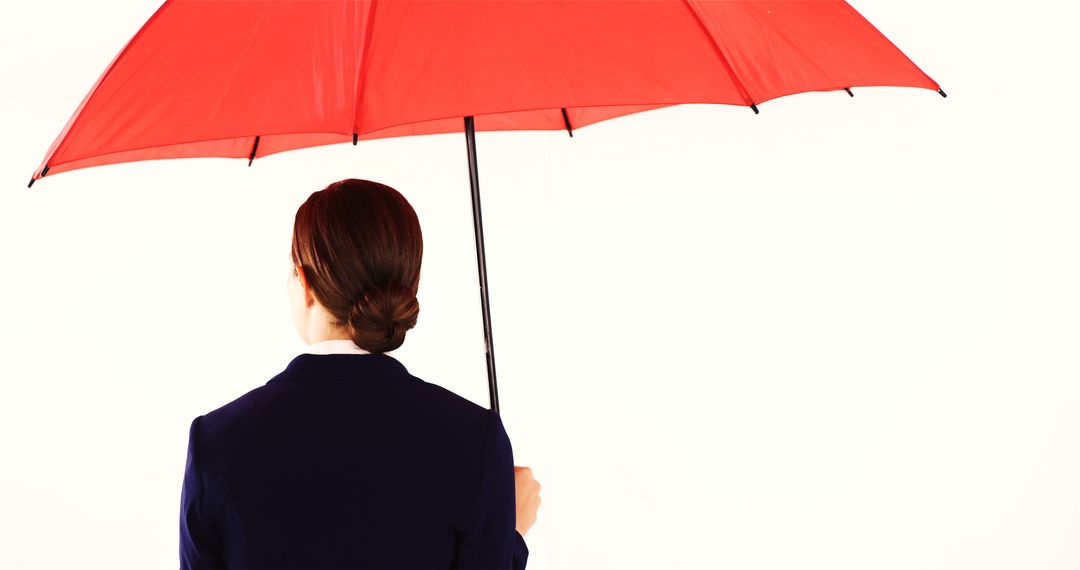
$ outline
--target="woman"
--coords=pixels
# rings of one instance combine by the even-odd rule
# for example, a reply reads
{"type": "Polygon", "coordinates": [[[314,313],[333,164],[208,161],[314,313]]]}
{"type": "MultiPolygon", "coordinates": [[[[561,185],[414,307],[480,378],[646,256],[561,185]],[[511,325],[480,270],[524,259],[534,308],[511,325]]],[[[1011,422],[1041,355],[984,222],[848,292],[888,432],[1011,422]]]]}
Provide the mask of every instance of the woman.
{"type": "Polygon", "coordinates": [[[345,179],[312,194],[297,211],[294,224],[288,292],[298,333],[310,349],[292,359],[282,372],[232,402],[192,420],[181,497],[180,524],[181,568],[304,569],[336,568],[407,569],[524,569],[528,553],[523,537],[536,519],[540,487],[527,467],[514,467],[510,441],[498,414],[438,386],[411,375],[400,362],[386,353],[399,347],[419,316],[418,289],[423,245],[418,218],[407,200],[393,188],[367,180],[345,179]]]}

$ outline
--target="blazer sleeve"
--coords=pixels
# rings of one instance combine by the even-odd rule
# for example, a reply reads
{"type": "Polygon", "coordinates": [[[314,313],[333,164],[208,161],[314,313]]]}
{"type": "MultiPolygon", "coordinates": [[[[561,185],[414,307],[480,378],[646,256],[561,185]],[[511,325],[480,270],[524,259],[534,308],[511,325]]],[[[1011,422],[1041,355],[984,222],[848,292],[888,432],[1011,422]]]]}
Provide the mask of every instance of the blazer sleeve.
{"type": "Polygon", "coordinates": [[[528,552],[523,539],[516,530],[516,507],[514,466],[511,444],[500,417],[494,410],[488,410],[489,416],[480,486],[470,520],[471,524],[458,539],[451,570],[524,570],[527,560],[528,552]]]}
{"type": "Polygon", "coordinates": [[[221,569],[225,567],[222,554],[222,545],[219,534],[207,518],[202,506],[204,493],[200,469],[199,422],[202,416],[197,416],[190,424],[185,468],[181,493],[179,557],[181,570],[198,570],[221,569]]]}
{"type": "Polygon", "coordinates": [[[515,548],[513,557],[512,570],[524,570],[525,568],[529,552],[528,548],[523,536],[515,529],[515,548]]]}

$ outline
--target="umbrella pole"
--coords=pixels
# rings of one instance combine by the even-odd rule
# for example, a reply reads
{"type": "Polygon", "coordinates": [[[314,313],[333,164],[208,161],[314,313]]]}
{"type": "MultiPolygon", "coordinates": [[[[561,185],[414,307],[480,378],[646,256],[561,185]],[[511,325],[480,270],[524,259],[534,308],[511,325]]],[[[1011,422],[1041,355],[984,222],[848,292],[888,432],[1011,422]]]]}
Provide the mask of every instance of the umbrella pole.
{"type": "Polygon", "coordinates": [[[464,120],[468,157],[468,162],[472,201],[472,207],[482,310],[483,326],[491,408],[494,412],[499,413],[499,408],[494,355],[486,266],[479,188],[475,141],[474,116],[465,116],[464,120]]]}

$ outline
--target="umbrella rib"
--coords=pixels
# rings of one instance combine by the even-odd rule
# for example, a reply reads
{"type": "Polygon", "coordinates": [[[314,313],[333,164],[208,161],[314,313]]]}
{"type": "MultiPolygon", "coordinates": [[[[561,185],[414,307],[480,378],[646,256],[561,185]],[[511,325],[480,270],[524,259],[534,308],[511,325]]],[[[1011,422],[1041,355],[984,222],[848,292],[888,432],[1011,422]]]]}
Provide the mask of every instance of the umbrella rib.
{"type": "Polygon", "coordinates": [[[362,94],[366,85],[368,62],[375,10],[376,0],[370,0],[365,34],[359,58],[358,85],[354,94],[354,110],[352,120],[350,127],[353,132],[355,146],[360,130],[356,125],[362,98],[362,94]]]}
{"type": "Polygon", "coordinates": [[[759,113],[755,103],[748,93],[748,91],[736,74],[724,52],[694,7],[689,0],[683,0],[684,4],[698,23],[704,33],[709,39],[736,87],[740,92],[747,104],[755,114],[759,113]]]}

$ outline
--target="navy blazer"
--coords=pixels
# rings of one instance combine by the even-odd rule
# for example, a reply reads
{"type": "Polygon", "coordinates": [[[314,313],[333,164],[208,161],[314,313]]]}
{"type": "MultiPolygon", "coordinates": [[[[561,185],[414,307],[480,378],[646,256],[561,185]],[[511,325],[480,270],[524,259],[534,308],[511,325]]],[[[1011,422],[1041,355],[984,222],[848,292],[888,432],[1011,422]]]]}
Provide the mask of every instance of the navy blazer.
{"type": "Polygon", "coordinates": [[[511,444],[499,415],[446,389],[412,376],[398,360],[384,353],[303,353],[295,357],[280,374],[225,405],[191,421],[180,509],[180,567],[186,569],[453,569],[522,570],[529,551],[516,528],[514,464],[511,444]]]}

